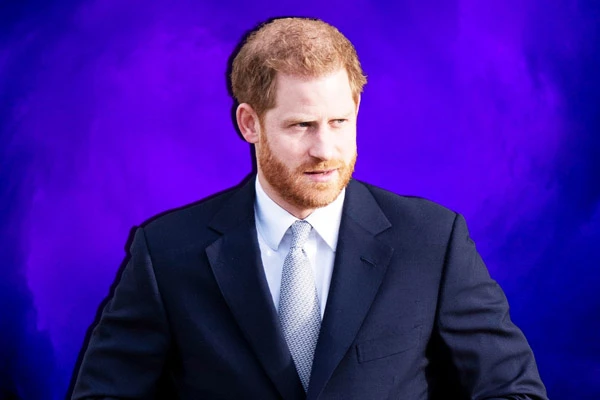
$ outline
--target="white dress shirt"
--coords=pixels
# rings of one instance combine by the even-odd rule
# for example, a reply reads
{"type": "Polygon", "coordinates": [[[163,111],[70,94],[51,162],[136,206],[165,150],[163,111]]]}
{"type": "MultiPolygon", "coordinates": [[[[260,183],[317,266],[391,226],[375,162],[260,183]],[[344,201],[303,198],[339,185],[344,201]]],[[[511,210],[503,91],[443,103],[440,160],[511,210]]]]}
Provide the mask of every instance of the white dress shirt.
{"type": "MultiPolygon", "coordinates": [[[[282,270],[284,261],[290,249],[292,234],[289,228],[298,219],[276,204],[264,191],[257,177],[255,186],[256,190],[255,219],[261,257],[267,281],[276,310],[278,311],[282,270]]],[[[328,296],[337,244],[345,193],[344,188],[336,199],[328,205],[317,209],[305,219],[313,228],[304,247],[313,270],[322,319],[323,317],[328,296]]]]}

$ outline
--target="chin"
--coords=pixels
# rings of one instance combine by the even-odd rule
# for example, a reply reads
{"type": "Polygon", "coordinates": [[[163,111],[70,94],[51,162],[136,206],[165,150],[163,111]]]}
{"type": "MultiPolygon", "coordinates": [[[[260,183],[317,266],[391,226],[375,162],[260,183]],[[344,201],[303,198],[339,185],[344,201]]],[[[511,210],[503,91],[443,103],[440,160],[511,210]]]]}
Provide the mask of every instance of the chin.
{"type": "Polygon", "coordinates": [[[319,183],[310,188],[306,188],[296,193],[292,200],[298,206],[302,208],[319,208],[327,206],[335,200],[339,195],[342,189],[336,183],[319,183]]]}

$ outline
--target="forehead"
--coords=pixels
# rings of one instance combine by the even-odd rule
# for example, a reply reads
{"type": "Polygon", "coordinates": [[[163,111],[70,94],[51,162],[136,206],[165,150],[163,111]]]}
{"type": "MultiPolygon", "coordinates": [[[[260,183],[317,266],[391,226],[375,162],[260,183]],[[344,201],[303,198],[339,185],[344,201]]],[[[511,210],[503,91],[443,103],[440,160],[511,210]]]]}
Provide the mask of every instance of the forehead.
{"type": "Polygon", "coordinates": [[[346,70],[342,68],[329,74],[324,75],[317,77],[302,77],[302,76],[277,73],[276,80],[276,105],[274,111],[278,113],[293,112],[330,112],[334,113],[339,112],[347,112],[353,109],[354,103],[351,88],[346,70]]]}

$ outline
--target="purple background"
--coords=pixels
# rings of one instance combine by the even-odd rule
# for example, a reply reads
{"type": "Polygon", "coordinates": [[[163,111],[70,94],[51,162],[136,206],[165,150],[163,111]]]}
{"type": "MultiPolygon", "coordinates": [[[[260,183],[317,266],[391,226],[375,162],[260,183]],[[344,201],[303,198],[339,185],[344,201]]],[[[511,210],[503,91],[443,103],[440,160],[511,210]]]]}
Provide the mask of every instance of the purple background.
{"type": "Polygon", "coordinates": [[[600,12],[596,1],[531,0],[485,1],[301,1],[294,7],[267,0],[254,2],[61,0],[57,1],[0,1],[0,398],[57,399],[64,397],[83,338],[120,265],[130,228],[158,212],[194,201],[239,182],[251,169],[249,146],[236,135],[230,117],[231,100],[226,91],[225,74],[227,59],[244,32],[270,16],[299,15],[319,17],[338,27],[355,44],[369,79],[359,113],[359,156],[355,176],[399,193],[425,196],[464,214],[489,269],[508,294],[513,318],[528,336],[550,396],[555,399],[600,399],[600,31],[600,12]]]}

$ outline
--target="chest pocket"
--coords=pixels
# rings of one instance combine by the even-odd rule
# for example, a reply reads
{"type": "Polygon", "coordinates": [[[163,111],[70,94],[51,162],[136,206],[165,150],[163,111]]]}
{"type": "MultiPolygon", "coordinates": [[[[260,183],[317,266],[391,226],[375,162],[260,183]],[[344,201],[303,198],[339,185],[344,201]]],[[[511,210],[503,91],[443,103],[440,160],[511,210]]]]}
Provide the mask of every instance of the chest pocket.
{"type": "Polygon", "coordinates": [[[356,348],[358,361],[360,363],[376,360],[404,352],[416,346],[419,342],[422,327],[418,326],[397,333],[361,342],[356,344],[356,348]]]}

